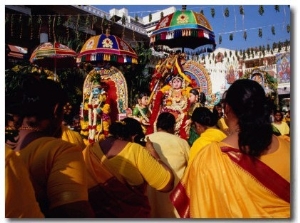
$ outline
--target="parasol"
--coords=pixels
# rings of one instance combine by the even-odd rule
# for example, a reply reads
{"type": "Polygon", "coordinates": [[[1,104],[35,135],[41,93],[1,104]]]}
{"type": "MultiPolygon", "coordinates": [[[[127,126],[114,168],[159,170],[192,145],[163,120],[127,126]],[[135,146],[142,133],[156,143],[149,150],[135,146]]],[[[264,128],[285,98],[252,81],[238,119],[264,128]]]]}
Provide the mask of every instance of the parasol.
{"type": "Polygon", "coordinates": [[[138,64],[137,59],[138,57],[136,53],[130,46],[130,45],[117,36],[108,34],[102,34],[100,35],[94,36],[88,39],[83,46],[77,58],[77,63],[83,62],[104,61],[108,61],[120,63],[127,63],[138,64]]]}
{"type": "Polygon", "coordinates": [[[195,12],[191,10],[178,10],[164,17],[163,17],[154,30],[150,37],[150,45],[165,45],[171,48],[180,48],[178,47],[194,49],[201,46],[208,45],[214,50],[216,45],[215,41],[215,37],[214,33],[210,24],[203,14],[195,12]]]}
{"type": "Polygon", "coordinates": [[[35,49],[31,55],[30,60],[30,62],[38,65],[39,66],[46,67],[49,69],[54,68],[54,73],[56,76],[56,69],[59,68],[65,68],[69,67],[76,66],[76,60],[75,60],[77,53],[73,50],[66,46],[58,42],[46,42],[41,44],[35,49]]]}

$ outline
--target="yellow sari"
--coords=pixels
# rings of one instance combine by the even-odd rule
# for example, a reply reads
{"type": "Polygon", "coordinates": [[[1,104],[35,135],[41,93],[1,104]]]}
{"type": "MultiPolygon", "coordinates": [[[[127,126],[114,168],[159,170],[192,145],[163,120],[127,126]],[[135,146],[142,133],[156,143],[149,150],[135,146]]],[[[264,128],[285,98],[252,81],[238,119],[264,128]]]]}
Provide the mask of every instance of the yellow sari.
{"type": "Polygon", "coordinates": [[[62,136],[61,138],[65,141],[67,141],[74,144],[78,146],[83,150],[85,147],[86,146],[83,140],[83,139],[79,133],[75,131],[70,129],[66,126],[62,125],[62,136]]]}
{"type": "Polygon", "coordinates": [[[194,158],[200,150],[210,143],[216,141],[214,142],[219,142],[226,138],[226,134],[222,131],[216,128],[208,128],[202,133],[201,134],[198,139],[197,138],[190,149],[189,158],[189,163],[191,163],[194,158]]]}
{"type": "Polygon", "coordinates": [[[181,217],[186,218],[290,218],[290,165],[289,161],[290,155],[290,147],[289,142],[279,137],[279,149],[273,153],[262,156],[261,159],[252,158],[239,152],[238,149],[231,148],[226,144],[222,142],[218,143],[212,143],[201,150],[186,171],[181,181],[176,187],[170,196],[172,202],[181,217]],[[275,164],[279,162],[281,163],[277,170],[275,164]]]}
{"type": "Polygon", "coordinates": [[[145,194],[146,184],[144,183],[137,187],[130,186],[124,179],[122,175],[116,170],[113,165],[106,157],[103,153],[98,143],[94,143],[89,145],[84,149],[83,154],[87,167],[89,183],[89,201],[95,213],[96,218],[148,218],[150,214],[150,207],[148,198],[145,194]]]}
{"type": "Polygon", "coordinates": [[[44,216],[40,209],[38,202],[36,201],[35,194],[30,178],[29,173],[25,165],[19,156],[9,147],[5,146],[5,218],[44,218],[44,216]]]}

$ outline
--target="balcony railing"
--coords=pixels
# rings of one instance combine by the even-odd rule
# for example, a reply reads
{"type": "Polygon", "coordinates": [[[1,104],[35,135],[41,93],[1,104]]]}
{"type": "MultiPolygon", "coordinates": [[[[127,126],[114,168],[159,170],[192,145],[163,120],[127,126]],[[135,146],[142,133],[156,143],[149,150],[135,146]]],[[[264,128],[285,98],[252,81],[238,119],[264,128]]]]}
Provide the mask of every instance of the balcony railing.
{"type": "MultiPolygon", "coordinates": [[[[85,11],[98,17],[105,18],[109,19],[111,17],[110,14],[104,11],[99,9],[92,6],[86,5],[72,5],[75,7],[85,11]]],[[[123,25],[121,21],[118,21],[114,23],[116,23],[122,26],[124,26],[129,29],[139,33],[142,34],[147,35],[147,31],[143,28],[141,28],[141,27],[131,23],[125,23],[125,25],[123,25]]]]}

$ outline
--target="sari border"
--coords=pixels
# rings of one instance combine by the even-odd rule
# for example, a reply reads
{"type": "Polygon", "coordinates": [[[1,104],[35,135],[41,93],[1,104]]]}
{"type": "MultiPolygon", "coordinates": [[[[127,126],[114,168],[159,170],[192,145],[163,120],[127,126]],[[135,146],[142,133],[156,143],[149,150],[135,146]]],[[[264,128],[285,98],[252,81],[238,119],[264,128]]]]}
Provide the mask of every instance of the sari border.
{"type": "Polygon", "coordinates": [[[289,203],[290,203],[290,183],[281,176],[271,168],[267,165],[258,159],[242,153],[239,149],[234,148],[226,146],[221,147],[222,152],[227,154],[230,159],[240,167],[249,173],[263,185],[275,194],[280,198],[289,203]]]}
{"type": "Polygon", "coordinates": [[[186,193],[184,186],[180,180],[179,182],[175,188],[170,194],[169,197],[171,201],[171,202],[177,211],[180,217],[183,218],[190,218],[190,208],[189,203],[190,205],[190,200],[186,193]]]}

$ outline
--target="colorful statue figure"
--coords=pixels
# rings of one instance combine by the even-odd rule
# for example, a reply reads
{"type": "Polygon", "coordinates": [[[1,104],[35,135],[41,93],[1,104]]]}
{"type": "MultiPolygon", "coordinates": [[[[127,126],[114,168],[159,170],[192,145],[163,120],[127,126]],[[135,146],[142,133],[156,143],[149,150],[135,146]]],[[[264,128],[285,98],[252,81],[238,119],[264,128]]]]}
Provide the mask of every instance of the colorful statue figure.
{"type": "Polygon", "coordinates": [[[137,103],[133,109],[132,113],[132,117],[139,121],[142,125],[144,133],[146,133],[146,130],[149,125],[150,125],[149,121],[150,113],[148,106],[148,99],[149,97],[147,93],[143,92],[137,95],[137,103]]]}
{"type": "Polygon", "coordinates": [[[169,78],[171,79],[168,84],[164,86],[158,91],[156,95],[153,103],[152,112],[150,118],[150,125],[147,129],[147,135],[155,131],[154,127],[156,120],[158,116],[161,112],[169,112],[173,114],[176,119],[175,134],[179,136],[184,139],[187,139],[189,134],[189,127],[187,121],[187,113],[190,105],[188,100],[190,87],[185,87],[185,81],[181,75],[170,75],[169,78]]]}
{"type": "Polygon", "coordinates": [[[83,118],[81,121],[82,130],[81,128],[81,135],[85,136],[88,140],[88,142],[85,141],[86,144],[101,140],[105,138],[108,134],[109,126],[111,122],[109,114],[110,114],[110,105],[106,102],[107,96],[106,92],[103,85],[105,83],[100,83],[96,81],[92,83],[90,94],[86,94],[86,97],[84,98],[83,113],[83,118]]]}

